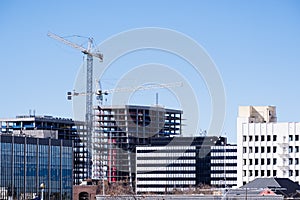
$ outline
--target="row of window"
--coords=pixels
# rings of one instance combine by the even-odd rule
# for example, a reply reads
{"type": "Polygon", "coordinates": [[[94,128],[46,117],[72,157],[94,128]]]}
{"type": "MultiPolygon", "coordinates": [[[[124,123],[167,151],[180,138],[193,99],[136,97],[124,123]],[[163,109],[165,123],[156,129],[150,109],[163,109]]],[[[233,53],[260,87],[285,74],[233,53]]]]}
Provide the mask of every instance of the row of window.
{"type": "MultiPolygon", "coordinates": [[[[248,170],[248,175],[249,177],[256,176],[254,177],[262,176],[260,177],[267,176],[271,176],[276,177],[277,175],[277,170],[260,170],[260,174],[259,175],[259,170],[248,170]]],[[[299,170],[289,170],[288,173],[289,171],[289,175],[290,177],[293,176],[299,176],[299,170]]],[[[245,170],[243,170],[243,176],[247,176],[247,171],[245,170]]],[[[283,171],[283,176],[285,176],[286,172],[287,171],[283,171]]]]}
{"type": "MultiPolygon", "coordinates": [[[[263,165],[271,165],[271,160],[270,158],[264,159],[260,159],[260,163],[259,164],[259,159],[257,158],[255,159],[247,159],[243,159],[243,165],[247,165],[247,160],[248,160],[248,165],[260,165],[258,164],[263,165]],[[252,161],[254,160],[254,162],[252,161]]],[[[299,165],[299,158],[289,158],[289,165],[299,165]]],[[[277,164],[277,160],[278,159],[274,158],[272,160],[272,165],[276,165],[277,164]]],[[[286,165],[285,160],[284,158],[283,160],[283,164],[286,165]]]]}
{"type": "MultiPolygon", "coordinates": [[[[255,159],[247,159],[243,159],[243,165],[247,165],[247,160],[248,160],[248,165],[260,165],[258,164],[263,165],[271,165],[271,159],[269,158],[265,159],[261,158],[263,159],[260,159],[260,163],[259,164],[259,159],[257,158],[255,159]]],[[[277,164],[277,160],[278,159],[274,158],[272,160],[272,165],[276,165],[277,164]]],[[[298,163],[299,163],[299,159],[297,158],[296,158],[298,163]]]]}
{"type": "MultiPolygon", "coordinates": [[[[274,146],[272,148],[269,146],[265,147],[264,146],[260,147],[260,153],[271,153],[272,150],[272,153],[276,153],[277,152],[277,148],[278,147],[274,146]]],[[[250,145],[248,152],[249,153],[259,153],[259,147],[253,147],[255,148],[251,147],[250,145]],[[253,150],[254,149],[254,152],[253,150]]],[[[243,147],[243,153],[247,153],[247,147],[243,147]]],[[[298,149],[299,151],[299,146],[298,149]]]]}
{"type": "MultiPolygon", "coordinates": [[[[254,147],[250,146],[248,152],[249,153],[271,153],[271,150],[272,152],[272,153],[276,153],[277,151],[277,147],[275,146],[273,146],[273,150],[270,149],[272,148],[269,146],[266,147],[264,146],[259,147],[257,146],[254,147]]],[[[288,149],[288,153],[299,153],[299,148],[300,150],[299,146],[289,146],[288,149]]],[[[247,153],[247,147],[243,147],[243,153],[247,153]]],[[[286,147],[283,147],[283,153],[286,153],[286,147]]]]}
{"type": "MultiPolygon", "coordinates": [[[[260,136],[260,140],[259,140],[259,136],[258,135],[252,136],[254,135],[249,135],[248,137],[248,141],[251,141],[249,142],[253,141],[265,141],[266,138],[266,141],[277,141],[277,135],[273,135],[271,138],[271,135],[266,135],[268,136],[262,135],[260,136]]],[[[247,136],[244,135],[243,137],[243,141],[246,142],[247,140],[247,136]]]]}
{"type": "MultiPolygon", "coordinates": [[[[262,176],[260,177],[267,176],[271,176],[276,177],[277,175],[277,170],[272,170],[272,174],[271,175],[271,170],[248,170],[248,175],[249,177],[256,176],[254,177],[262,176]],[[259,173],[260,171],[260,175],[259,173]]],[[[243,170],[243,176],[247,176],[247,170],[243,170]]],[[[299,174],[299,171],[298,172],[299,174]]]]}
{"type": "MultiPolygon", "coordinates": [[[[248,141],[266,141],[264,140],[269,141],[277,141],[277,135],[268,135],[264,136],[266,135],[261,135],[259,140],[259,136],[257,135],[249,135],[248,137],[248,141]]],[[[299,135],[289,135],[289,141],[299,141],[299,135]]],[[[243,137],[243,141],[246,142],[247,140],[247,136],[244,135],[243,137]]]]}

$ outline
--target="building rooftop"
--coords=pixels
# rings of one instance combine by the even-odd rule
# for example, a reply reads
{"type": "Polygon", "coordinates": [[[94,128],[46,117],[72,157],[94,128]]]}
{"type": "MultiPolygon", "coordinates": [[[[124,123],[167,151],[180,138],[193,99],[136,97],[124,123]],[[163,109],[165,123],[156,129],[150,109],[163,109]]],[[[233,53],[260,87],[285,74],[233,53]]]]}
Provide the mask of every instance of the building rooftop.
{"type": "Polygon", "coordinates": [[[296,197],[294,196],[300,197],[300,185],[297,183],[287,178],[258,178],[256,179],[241,187],[241,188],[246,189],[246,188],[251,189],[268,188],[275,192],[277,194],[281,194],[285,196],[286,197],[296,197]]]}

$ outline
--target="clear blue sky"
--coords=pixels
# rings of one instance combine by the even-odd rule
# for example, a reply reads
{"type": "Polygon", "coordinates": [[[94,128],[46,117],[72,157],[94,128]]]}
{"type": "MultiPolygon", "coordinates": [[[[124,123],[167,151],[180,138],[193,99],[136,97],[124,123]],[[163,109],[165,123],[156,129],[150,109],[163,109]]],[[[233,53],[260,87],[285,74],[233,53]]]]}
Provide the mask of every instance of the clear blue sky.
{"type": "Polygon", "coordinates": [[[277,113],[279,121],[300,121],[300,94],[299,90],[300,82],[300,1],[279,1],[275,0],[263,1],[258,0],[250,1],[199,1],[161,1],[157,0],[147,1],[70,1],[32,1],[2,0],[0,4],[0,54],[1,58],[0,79],[1,90],[0,111],[0,118],[28,114],[29,109],[35,109],[37,114],[67,117],[72,117],[72,104],[66,100],[66,92],[72,89],[79,68],[83,61],[83,57],[78,51],[64,45],[48,37],[46,32],[51,31],[63,36],[74,35],[93,36],[98,43],[117,33],[135,28],[150,27],[159,27],[172,29],[186,34],[203,46],[214,61],[218,68],[224,83],[227,100],[226,109],[227,113],[223,131],[232,142],[236,142],[236,122],[238,105],[277,105],[277,113]]]}

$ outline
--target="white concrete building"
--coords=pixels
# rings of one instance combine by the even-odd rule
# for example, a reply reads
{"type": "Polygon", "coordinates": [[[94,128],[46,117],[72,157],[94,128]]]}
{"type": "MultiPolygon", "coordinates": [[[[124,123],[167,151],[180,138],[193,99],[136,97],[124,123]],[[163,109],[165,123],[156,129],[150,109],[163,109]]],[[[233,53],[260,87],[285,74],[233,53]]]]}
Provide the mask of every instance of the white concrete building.
{"type": "Polygon", "coordinates": [[[276,106],[240,106],[237,120],[238,170],[237,174],[238,180],[238,186],[241,186],[257,178],[268,177],[288,178],[296,182],[300,183],[300,163],[299,165],[300,154],[299,150],[300,146],[299,140],[300,136],[300,122],[277,122],[276,111],[276,106]]]}

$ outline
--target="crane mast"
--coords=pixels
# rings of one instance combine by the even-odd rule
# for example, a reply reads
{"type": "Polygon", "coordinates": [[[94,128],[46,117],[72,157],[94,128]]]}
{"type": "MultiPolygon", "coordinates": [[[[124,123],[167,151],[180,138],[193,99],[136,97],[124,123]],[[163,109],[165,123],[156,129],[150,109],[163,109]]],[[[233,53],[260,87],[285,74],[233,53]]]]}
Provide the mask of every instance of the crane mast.
{"type": "Polygon", "coordinates": [[[92,48],[93,40],[92,38],[88,38],[88,44],[87,48],[85,48],[79,45],[67,40],[64,38],[53,33],[49,32],[48,36],[61,42],[67,45],[79,50],[86,55],[86,64],[87,68],[86,83],[86,111],[85,118],[86,126],[87,148],[88,149],[86,166],[87,170],[87,177],[85,178],[91,178],[92,176],[92,156],[93,148],[92,144],[93,124],[93,71],[93,57],[96,57],[100,59],[100,61],[103,61],[103,55],[97,52],[93,52],[92,48]]]}

